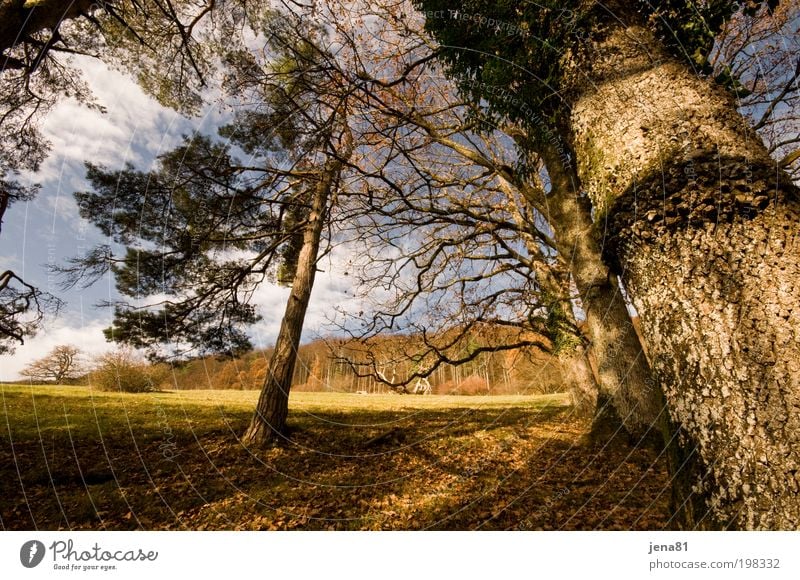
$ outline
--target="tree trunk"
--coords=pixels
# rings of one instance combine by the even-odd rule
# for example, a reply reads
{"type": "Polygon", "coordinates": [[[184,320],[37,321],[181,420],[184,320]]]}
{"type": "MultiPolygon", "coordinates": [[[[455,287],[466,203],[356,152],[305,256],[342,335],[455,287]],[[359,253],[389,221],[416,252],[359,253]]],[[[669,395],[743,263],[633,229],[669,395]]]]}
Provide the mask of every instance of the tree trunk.
{"type": "Polygon", "coordinates": [[[303,231],[303,243],[298,258],[290,294],[273,353],[270,359],[267,375],[257,405],[255,414],[248,429],[241,440],[247,445],[263,445],[285,436],[289,395],[306,312],[313,287],[322,231],[326,220],[328,201],[338,179],[343,164],[336,159],[327,163],[319,182],[314,187],[310,210],[303,231]]]}
{"type": "Polygon", "coordinates": [[[547,169],[551,184],[551,195],[547,197],[549,214],[548,219],[553,226],[558,251],[569,265],[586,315],[585,332],[591,344],[589,354],[594,358],[597,377],[598,391],[593,431],[598,438],[614,434],[620,425],[633,437],[658,444],[663,440],[658,422],[664,419],[662,393],[652,376],[651,370],[616,279],[603,262],[599,243],[588,200],[580,197],[580,189],[574,167],[569,160],[562,159],[551,145],[546,144],[538,149],[547,169]]]}
{"type": "Polygon", "coordinates": [[[0,55],[27,36],[47,30],[55,31],[63,21],[73,19],[90,12],[92,6],[98,3],[88,0],[40,0],[33,2],[26,0],[0,0],[0,55]]]}
{"type": "MultiPolygon", "coordinates": [[[[11,197],[9,193],[5,188],[5,184],[0,179],[0,233],[2,230],[2,226],[5,213],[11,202],[11,197]]],[[[1,172],[0,176],[2,176],[1,172]]]]}
{"type": "Polygon", "coordinates": [[[623,8],[588,50],[578,53],[571,65],[571,135],[582,182],[605,229],[604,255],[616,273],[621,275],[639,312],[655,375],[663,388],[673,421],[679,426],[680,451],[672,461],[685,462],[675,482],[676,522],[686,528],[796,529],[800,524],[800,204],[797,191],[770,159],[761,141],[738,114],[731,96],[694,75],[686,65],[671,58],[651,33],[623,8]]]}
{"type": "MultiPolygon", "coordinates": [[[[550,325],[550,338],[556,345],[560,338],[572,338],[573,329],[577,327],[577,322],[568,299],[570,293],[568,276],[562,271],[554,270],[548,263],[536,239],[528,230],[527,221],[511,202],[509,208],[531,258],[527,265],[533,273],[542,292],[541,305],[548,310],[550,325]]],[[[599,377],[590,363],[588,351],[583,344],[578,344],[572,352],[556,352],[564,369],[574,412],[580,417],[597,416],[598,402],[603,391],[599,383],[599,377]]],[[[500,181],[509,198],[513,199],[513,182],[501,176],[500,181]]],[[[611,413],[605,413],[602,418],[611,417],[611,413]]],[[[616,421],[613,427],[615,431],[620,421],[616,421]]]]}

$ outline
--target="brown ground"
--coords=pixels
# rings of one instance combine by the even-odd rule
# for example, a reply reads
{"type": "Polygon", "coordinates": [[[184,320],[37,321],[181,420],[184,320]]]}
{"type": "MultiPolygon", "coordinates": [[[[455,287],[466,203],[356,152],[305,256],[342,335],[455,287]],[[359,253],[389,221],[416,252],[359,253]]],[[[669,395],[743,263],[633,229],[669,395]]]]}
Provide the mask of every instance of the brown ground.
{"type": "Polygon", "coordinates": [[[192,395],[93,395],[85,391],[50,395],[41,389],[33,396],[22,388],[2,386],[6,422],[0,433],[0,522],[3,529],[189,529],[193,530],[304,529],[448,529],[461,530],[660,529],[668,527],[668,482],[664,462],[654,451],[621,440],[607,446],[586,442],[586,422],[575,419],[562,396],[523,399],[507,406],[487,398],[448,397],[443,405],[414,405],[420,398],[387,395],[390,406],[368,396],[347,395],[347,401],[302,400],[293,402],[291,441],[284,446],[252,453],[235,439],[246,428],[251,402],[190,401],[192,395]],[[360,401],[370,401],[367,409],[358,407],[360,401]]]}

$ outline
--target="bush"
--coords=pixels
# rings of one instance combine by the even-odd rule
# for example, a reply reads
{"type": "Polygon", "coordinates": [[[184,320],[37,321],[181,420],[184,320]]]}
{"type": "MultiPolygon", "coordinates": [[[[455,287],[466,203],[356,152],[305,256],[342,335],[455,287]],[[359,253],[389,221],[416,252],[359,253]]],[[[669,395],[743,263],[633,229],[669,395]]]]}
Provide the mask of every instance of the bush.
{"type": "Polygon", "coordinates": [[[90,375],[90,384],[97,389],[104,391],[115,391],[133,393],[149,392],[157,390],[158,385],[164,380],[164,370],[158,366],[153,366],[142,360],[128,350],[119,350],[98,357],[95,368],[90,375]]]}

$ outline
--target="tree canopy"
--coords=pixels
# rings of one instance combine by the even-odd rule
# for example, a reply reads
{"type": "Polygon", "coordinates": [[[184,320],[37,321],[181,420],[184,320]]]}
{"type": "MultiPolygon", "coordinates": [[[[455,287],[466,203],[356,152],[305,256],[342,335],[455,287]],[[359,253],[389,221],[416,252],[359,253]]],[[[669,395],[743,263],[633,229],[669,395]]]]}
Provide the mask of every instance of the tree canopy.
{"type": "MultiPolygon", "coordinates": [[[[611,3],[548,0],[534,3],[467,1],[455,8],[440,0],[418,0],[414,3],[427,15],[425,27],[440,43],[439,55],[459,83],[461,90],[478,102],[486,102],[496,120],[509,119],[527,128],[533,142],[551,140],[564,129],[564,116],[570,101],[570,87],[582,73],[570,67],[574,55],[587,49],[587,42],[604,34],[604,22],[608,15],[622,13],[611,3]]],[[[679,0],[660,2],[637,0],[623,13],[635,12],[657,30],[664,44],[676,58],[686,59],[699,74],[710,75],[715,74],[711,59],[716,37],[738,9],[747,17],[755,17],[760,10],[771,11],[779,4],[776,0],[739,2],[729,1],[696,3],[679,0]]],[[[732,88],[737,81],[727,69],[716,70],[716,79],[732,88]]]]}

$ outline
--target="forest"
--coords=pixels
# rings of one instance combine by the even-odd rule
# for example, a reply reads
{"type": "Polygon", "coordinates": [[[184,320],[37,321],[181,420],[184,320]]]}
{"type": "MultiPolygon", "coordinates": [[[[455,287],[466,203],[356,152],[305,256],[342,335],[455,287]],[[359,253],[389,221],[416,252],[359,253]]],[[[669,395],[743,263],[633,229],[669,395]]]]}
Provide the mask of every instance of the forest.
{"type": "Polygon", "coordinates": [[[800,9],[797,0],[457,2],[434,0],[277,0],[271,4],[249,0],[0,0],[0,369],[6,427],[0,454],[17,489],[0,502],[3,529],[560,529],[793,530],[800,526],[800,9]],[[74,447],[99,436],[111,446],[103,459],[74,447]],[[324,488],[345,483],[360,490],[343,501],[324,488]],[[65,131],[64,111],[96,121],[65,131]],[[161,491],[161,508],[135,500],[161,491]],[[114,82],[125,87],[113,101],[105,97],[114,82]],[[81,151],[79,133],[99,147],[81,151]],[[46,265],[26,256],[38,246],[46,265]],[[101,123],[124,112],[127,123],[101,123]]]}
{"type": "MultiPolygon", "coordinates": [[[[555,359],[535,348],[483,352],[472,361],[458,365],[442,364],[427,376],[414,378],[420,368],[412,356],[397,357],[398,345],[409,343],[407,338],[374,340],[366,344],[338,339],[318,340],[298,346],[291,391],[398,394],[483,395],[518,394],[546,394],[568,392],[572,386],[571,359],[555,359]],[[373,360],[384,361],[373,365],[373,360]]],[[[260,389],[266,378],[274,348],[254,350],[235,358],[210,355],[170,364],[149,362],[129,351],[123,350],[90,358],[74,347],[63,345],[19,371],[30,384],[87,386],[111,391],[136,392],[139,384],[145,385],[145,390],[238,389],[260,389]]]]}

